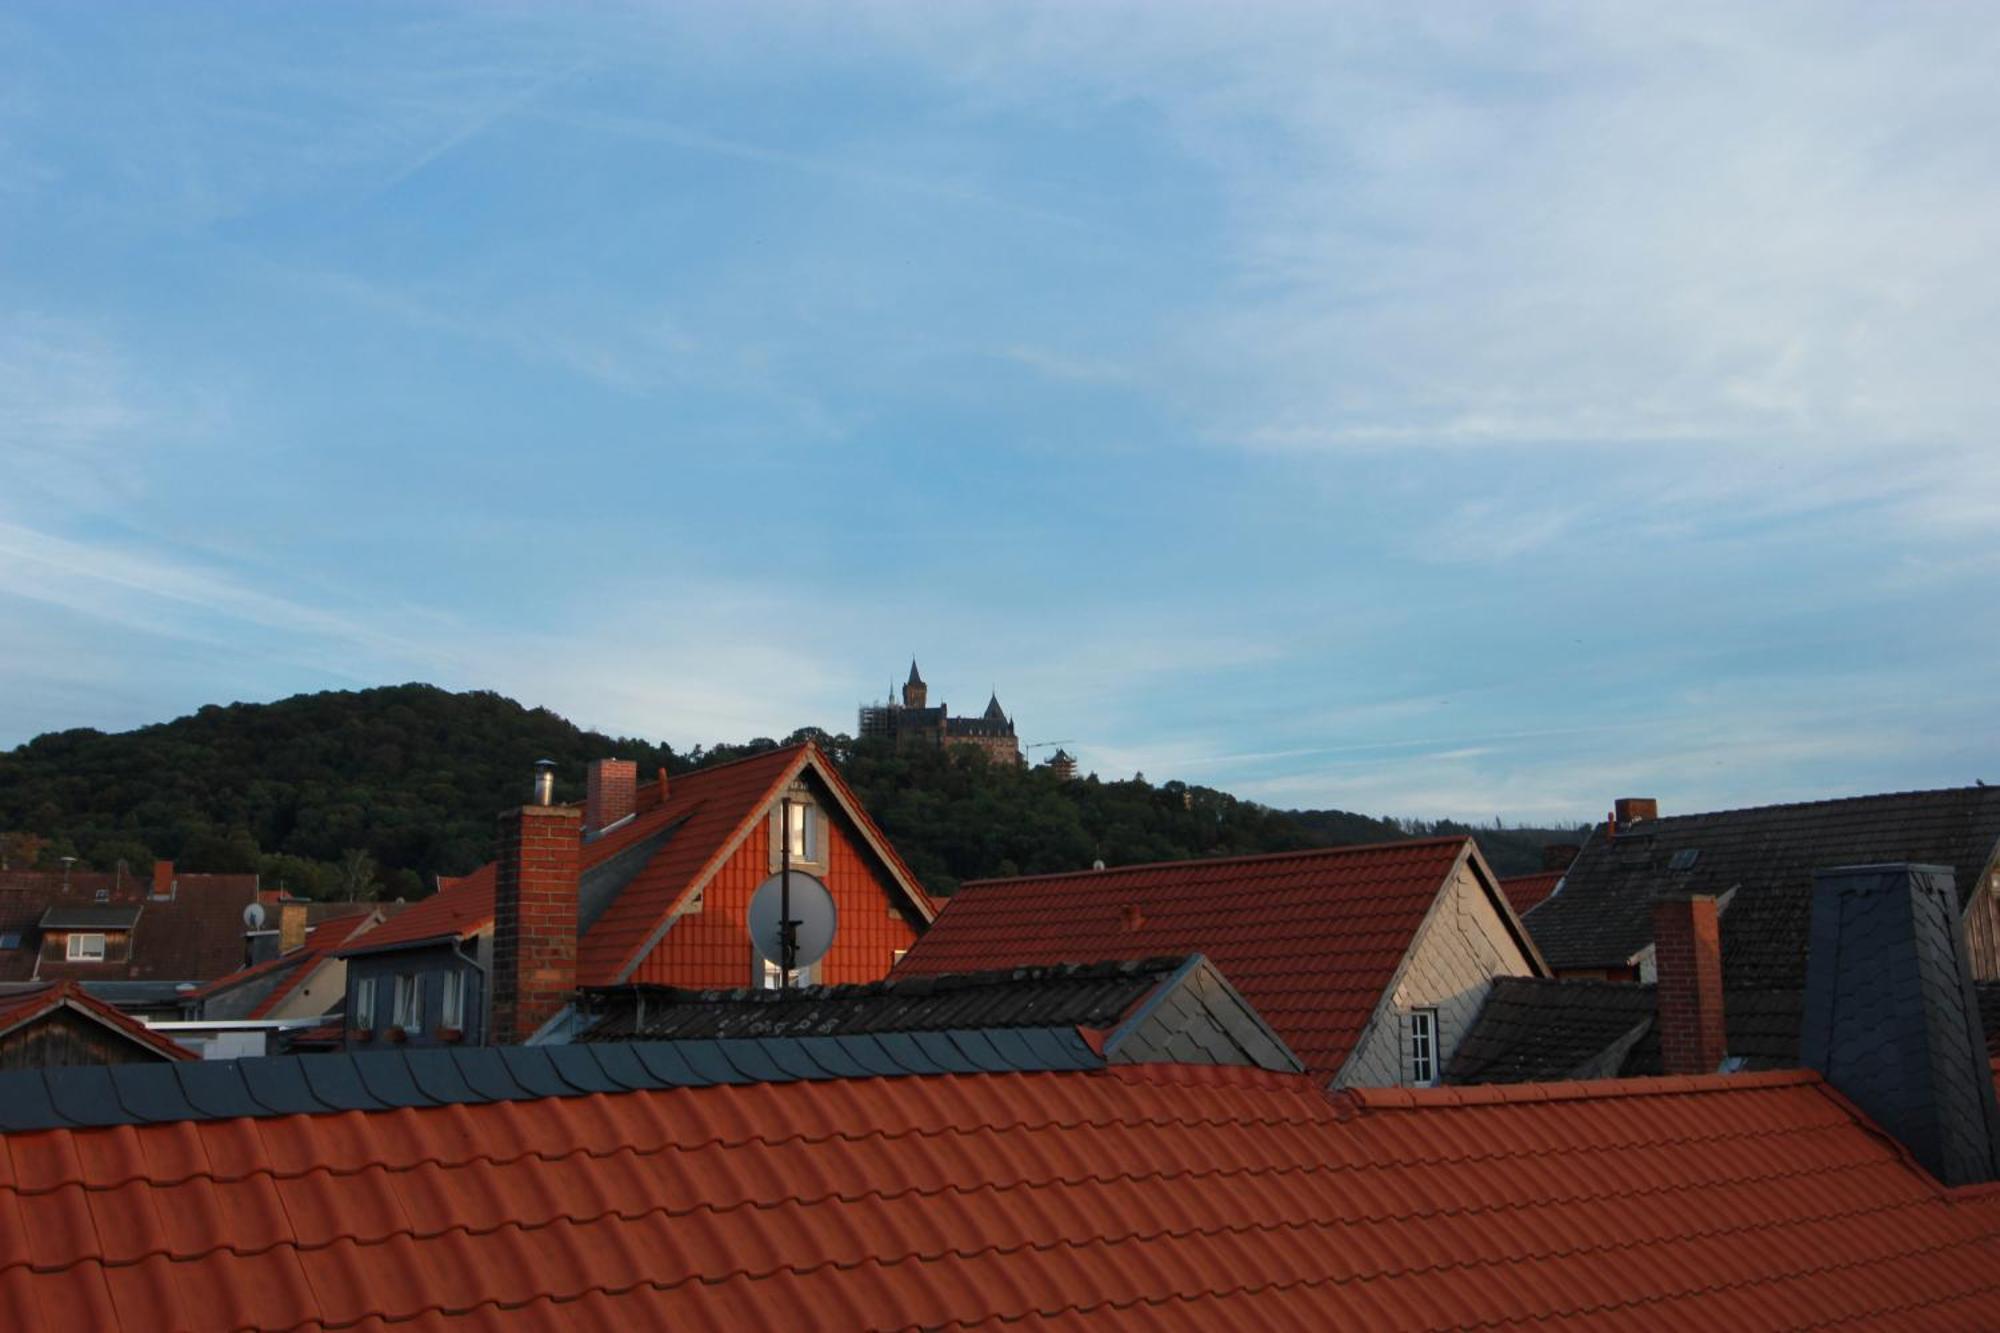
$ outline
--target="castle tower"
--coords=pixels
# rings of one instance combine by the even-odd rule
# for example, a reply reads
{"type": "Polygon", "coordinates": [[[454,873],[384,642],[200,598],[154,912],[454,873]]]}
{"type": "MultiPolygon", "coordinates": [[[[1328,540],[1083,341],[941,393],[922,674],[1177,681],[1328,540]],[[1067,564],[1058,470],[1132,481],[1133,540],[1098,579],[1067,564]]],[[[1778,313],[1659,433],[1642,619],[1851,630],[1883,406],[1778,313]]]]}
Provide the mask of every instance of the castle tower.
{"type": "Polygon", "coordinates": [[[908,678],[902,689],[902,700],[905,708],[922,708],[926,706],[927,698],[927,686],[920,675],[916,662],[913,658],[908,678]]]}

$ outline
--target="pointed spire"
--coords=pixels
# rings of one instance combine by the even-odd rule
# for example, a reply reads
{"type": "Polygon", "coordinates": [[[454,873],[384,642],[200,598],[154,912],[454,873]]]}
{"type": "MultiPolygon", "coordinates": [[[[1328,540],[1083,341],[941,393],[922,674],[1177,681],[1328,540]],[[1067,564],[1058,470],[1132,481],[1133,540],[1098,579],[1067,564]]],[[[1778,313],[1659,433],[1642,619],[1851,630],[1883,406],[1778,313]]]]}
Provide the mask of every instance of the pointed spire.
{"type": "Polygon", "coordinates": [[[914,685],[920,685],[924,683],[918,669],[916,661],[913,656],[907,683],[914,685]]]}
{"type": "Polygon", "coordinates": [[[991,694],[989,702],[984,715],[987,720],[998,721],[1006,721],[1005,714],[997,699],[997,690],[991,694]]]}

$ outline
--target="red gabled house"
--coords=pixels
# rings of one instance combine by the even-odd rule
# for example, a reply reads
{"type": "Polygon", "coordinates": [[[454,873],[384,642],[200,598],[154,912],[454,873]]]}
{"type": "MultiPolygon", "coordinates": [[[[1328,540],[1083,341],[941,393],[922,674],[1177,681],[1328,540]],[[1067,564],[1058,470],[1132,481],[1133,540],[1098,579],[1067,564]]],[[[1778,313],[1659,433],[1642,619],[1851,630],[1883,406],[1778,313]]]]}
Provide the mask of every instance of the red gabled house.
{"type": "Polygon", "coordinates": [[[350,1041],[509,1042],[525,1040],[562,1010],[577,987],[645,983],[700,989],[776,985],[777,969],[754,951],[745,924],[751,893],[780,869],[779,809],[790,808],[790,864],[801,883],[819,881],[834,901],[838,923],[830,950],[791,979],[798,984],[879,980],[936,914],[936,907],[824,754],[803,743],[678,776],[640,783],[630,761],[604,760],[592,764],[584,805],[530,805],[502,814],[501,857],[341,949],[348,966],[346,1021],[350,1041]]]}
{"type": "Polygon", "coordinates": [[[1162,954],[1204,954],[1317,1076],[1344,1085],[1430,1084],[1438,1080],[1496,976],[1544,976],[1546,968],[1471,838],[1454,838],[1168,863],[965,884],[898,968],[900,976],[1140,959],[1162,954]]]}

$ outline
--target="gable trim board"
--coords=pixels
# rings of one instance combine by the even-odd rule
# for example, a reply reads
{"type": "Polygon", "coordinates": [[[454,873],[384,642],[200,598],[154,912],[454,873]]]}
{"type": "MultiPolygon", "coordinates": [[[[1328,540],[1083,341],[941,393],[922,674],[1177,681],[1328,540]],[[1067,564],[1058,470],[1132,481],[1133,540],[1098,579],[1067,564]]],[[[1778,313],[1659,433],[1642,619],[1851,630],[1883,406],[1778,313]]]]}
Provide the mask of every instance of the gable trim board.
{"type": "MultiPolygon", "coordinates": [[[[1437,892],[1378,1001],[1376,1009],[1328,1086],[1355,1087],[1370,1086],[1362,1074],[1367,1061],[1380,1058],[1377,1042],[1394,1032],[1388,1044],[1394,1051],[1398,1084],[1403,1083],[1403,1065],[1410,1039],[1405,1019],[1408,1007],[1397,1002],[1411,971],[1442,924],[1440,919],[1449,900],[1454,911],[1462,878],[1469,875],[1498,915],[1509,939],[1519,951],[1530,976],[1545,977],[1552,975],[1473,839],[1467,838],[1458,858],[1437,892]]],[[[1446,1044],[1442,1033],[1436,1034],[1433,1081],[1441,1081],[1457,1041],[1471,1027],[1468,1019],[1446,1044]]],[[[1483,991],[1479,1001],[1471,1007],[1474,1019],[1486,999],[1483,991]]],[[[1490,991],[1492,974],[1487,975],[1484,991],[1490,991]]]]}

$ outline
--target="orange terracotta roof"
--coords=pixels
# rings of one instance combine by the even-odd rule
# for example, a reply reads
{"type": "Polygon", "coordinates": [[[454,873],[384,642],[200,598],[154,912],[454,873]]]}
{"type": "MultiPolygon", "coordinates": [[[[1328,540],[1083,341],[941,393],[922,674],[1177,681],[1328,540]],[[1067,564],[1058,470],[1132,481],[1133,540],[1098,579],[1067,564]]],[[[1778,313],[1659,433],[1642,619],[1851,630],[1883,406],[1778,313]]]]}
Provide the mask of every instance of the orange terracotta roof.
{"type": "Polygon", "coordinates": [[[80,982],[65,980],[0,998],[0,1034],[10,1032],[59,1008],[67,1007],[78,1011],[132,1040],[170,1059],[183,1060],[195,1058],[195,1053],[119,1010],[113,1005],[89,995],[80,982]]]}
{"type": "Polygon", "coordinates": [[[1427,914],[1470,840],[1462,837],[1281,854],[1148,865],[965,885],[897,967],[897,975],[973,972],[1012,967],[1134,959],[1169,954],[1204,953],[1311,1069],[1325,1078],[1336,1074],[1372,1015],[1427,914]]]}
{"type": "Polygon", "coordinates": [[[1324,1095],[1309,1078],[1155,1065],[1107,1071],[750,1084],[366,1113],[12,1133],[0,1140],[0,1323],[11,1329],[332,1328],[507,1322],[524,1327],[946,1326],[1102,1318],[1184,1329],[1487,1326],[1565,1320],[1732,1329],[1817,1326],[1850,1320],[1887,1328],[1992,1327],[2000,1322],[2000,1255],[1992,1188],[1945,1191],[1809,1073],[1485,1090],[1324,1095]]]}
{"type": "Polygon", "coordinates": [[[1556,871],[1503,878],[1498,883],[1517,915],[1527,912],[1548,897],[1562,880],[1564,872],[1556,871]]]}
{"type": "MultiPolygon", "coordinates": [[[[611,902],[579,941],[577,964],[579,985],[613,985],[646,949],[681,900],[724,861],[778,789],[810,763],[832,787],[865,836],[912,892],[920,911],[928,915],[937,910],[831,764],[810,745],[800,743],[673,777],[665,801],[658,799],[656,784],[642,784],[638,811],[630,821],[583,845],[580,869],[586,871],[672,826],[671,836],[611,902]]],[[[347,952],[367,952],[438,938],[466,939],[493,923],[495,864],[490,863],[364,935],[347,952]]]]}

